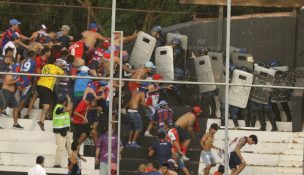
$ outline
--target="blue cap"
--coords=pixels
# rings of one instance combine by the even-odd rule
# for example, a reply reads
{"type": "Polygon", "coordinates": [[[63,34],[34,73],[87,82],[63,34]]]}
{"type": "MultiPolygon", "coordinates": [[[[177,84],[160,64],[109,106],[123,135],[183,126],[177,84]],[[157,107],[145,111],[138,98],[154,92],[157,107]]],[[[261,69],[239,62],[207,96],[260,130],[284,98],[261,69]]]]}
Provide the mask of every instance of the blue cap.
{"type": "Polygon", "coordinates": [[[141,82],[141,86],[146,87],[150,85],[150,82],[141,82]]]}
{"type": "Polygon", "coordinates": [[[95,97],[93,93],[88,93],[86,97],[86,100],[90,102],[96,99],[95,98],[95,97]]]}
{"type": "Polygon", "coordinates": [[[9,21],[10,25],[20,25],[22,23],[20,22],[16,19],[12,19],[9,21]]]}
{"type": "Polygon", "coordinates": [[[161,33],[162,29],[163,28],[159,25],[155,25],[157,26],[153,26],[152,31],[153,32],[161,33]]]}
{"type": "Polygon", "coordinates": [[[161,100],[159,103],[160,106],[167,105],[169,104],[164,100],[161,100]]]}
{"type": "Polygon", "coordinates": [[[144,66],[146,68],[156,68],[154,65],[151,61],[149,61],[145,63],[144,66]]]}
{"type": "Polygon", "coordinates": [[[269,66],[272,67],[280,66],[280,62],[276,59],[275,58],[271,59],[268,63],[269,66]]]}
{"type": "Polygon", "coordinates": [[[248,52],[246,48],[241,48],[239,51],[239,53],[247,54],[248,52]]]}
{"type": "Polygon", "coordinates": [[[16,32],[14,32],[11,37],[13,40],[17,39],[21,36],[16,32]]]}
{"type": "Polygon", "coordinates": [[[94,23],[90,23],[89,28],[90,29],[98,29],[97,23],[93,22],[94,23]]]}
{"type": "Polygon", "coordinates": [[[100,86],[104,86],[108,85],[108,82],[103,81],[99,81],[100,86]]]}
{"type": "Polygon", "coordinates": [[[57,101],[60,103],[63,103],[66,99],[67,101],[67,97],[65,93],[58,93],[57,97],[57,101]]]}

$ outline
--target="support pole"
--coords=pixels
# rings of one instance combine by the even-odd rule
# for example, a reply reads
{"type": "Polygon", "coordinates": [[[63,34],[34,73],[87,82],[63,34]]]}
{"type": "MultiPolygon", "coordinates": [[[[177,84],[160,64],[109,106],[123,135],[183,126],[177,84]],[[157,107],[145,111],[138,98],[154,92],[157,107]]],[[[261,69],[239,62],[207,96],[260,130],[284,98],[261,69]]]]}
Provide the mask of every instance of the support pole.
{"type": "Polygon", "coordinates": [[[218,33],[217,37],[218,35],[217,47],[218,51],[222,51],[223,47],[223,30],[224,14],[224,6],[219,6],[219,10],[218,23],[218,33]]]}
{"type": "Polygon", "coordinates": [[[120,34],[120,62],[119,79],[119,94],[118,111],[118,136],[117,153],[117,175],[121,174],[120,173],[120,148],[121,128],[121,114],[122,96],[122,69],[123,63],[122,59],[123,43],[123,31],[118,31],[120,32],[115,32],[120,34]]]}
{"type": "Polygon", "coordinates": [[[110,84],[109,89],[110,87],[109,98],[109,109],[108,128],[108,175],[112,174],[111,173],[111,169],[112,149],[111,151],[112,145],[112,125],[113,121],[112,117],[113,113],[113,84],[114,66],[114,46],[115,48],[114,41],[115,24],[116,12],[116,0],[112,0],[112,12],[111,31],[111,51],[110,70],[110,84]]]}
{"type": "Polygon", "coordinates": [[[225,91],[225,154],[224,158],[225,166],[225,175],[228,175],[228,162],[229,164],[228,155],[228,140],[229,142],[228,135],[228,121],[229,103],[229,71],[230,61],[229,63],[230,57],[230,42],[231,16],[231,0],[227,0],[227,19],[226,38],[226,79],[225,84],[226,82],[225,91]]]}

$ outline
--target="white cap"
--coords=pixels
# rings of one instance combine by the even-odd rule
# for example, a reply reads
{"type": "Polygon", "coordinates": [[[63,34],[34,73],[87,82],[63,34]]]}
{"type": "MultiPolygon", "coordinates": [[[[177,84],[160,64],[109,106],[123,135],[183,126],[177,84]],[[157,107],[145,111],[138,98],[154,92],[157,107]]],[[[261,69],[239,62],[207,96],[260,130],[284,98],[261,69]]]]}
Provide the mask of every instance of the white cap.
{"type": "Polygon", "coordinates": [[[144,67],[149,68],[156,68],[152,62],[149,61],[145,63],[144,67]]]}
{"type": "Polygon", "coordinates": [[[87,72],[91,69],[89,67],[85,66],[81,66],[78,70],[82,72],[87,72]]]}

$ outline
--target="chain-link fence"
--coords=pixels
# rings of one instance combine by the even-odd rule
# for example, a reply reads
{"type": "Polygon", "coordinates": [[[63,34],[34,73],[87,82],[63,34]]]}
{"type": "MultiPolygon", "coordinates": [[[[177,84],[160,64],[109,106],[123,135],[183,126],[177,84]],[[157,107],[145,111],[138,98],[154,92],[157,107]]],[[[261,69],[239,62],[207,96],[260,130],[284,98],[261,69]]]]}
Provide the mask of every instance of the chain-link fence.
{"type": "MultiPolygon", "coordinates": [[[[279,139],[274,131],[279,131],[283,138],[301,139],[302,135],[290,135],[291,131],[295,131],[289,121],[293,120],[295,126],[297,132],[302,131],[302,112],[299,108],[303,94],[301,90],[296,94],[287,88],[294,86],[303,87],[303,69],[297,64],[301,62],[302,28],[297,25],[301,23],[301,14],[290,8],[240,7],[232,7],[232,16],[231,21],[226,18],[227,6],[180,5],[178,0],[157,1],[147,0],[139,1],[117,1],[115,31],[124,31],[124,37],[132,35],[136,31],[143,31],[138,33],[137,38],[117,48],[127,51],[130,56],[129,63],[120,61],[124,64],[133,64],[133,71],[143,67],[146,62],[150,60],[156,65],[156,70],[151,71],[147,80],[153,79],[155,73],[160,74],[164,81],[161,85],[153,84],[157,90],[156,96],[145,94],[146,102],[154,98],[167,101],[175,113],[174,120],[188,112],[192,115],[194,108],[189,107],[197,105],[202,108],[204,119],[198,119],[198,123],[202,126],[194,136],[189,146],[190,158],[194,160],[185,163],[192,174],[202,174],[206,167],[204,157],[200,157],[201,149],[212,149],[201,143],[201,134],[207,132],[211,124],[216,123],[224,127],[229,134],[219,130],[214,142],[222,148],[228,148],[228,142],[239,141],[234,138],[255,134],[259,137],[259,144],[252,152],[253,147],[245,148],[244,157],[250,166],[247,170],[248,174],[284,173],[295,167],[294,174],[300,174],[302,144],[279,139]],[[229,33],[231,42],[226,45],[226,38],[229,33]],[[231,30],[226,28],[227,21],[231,23],[231,30]],[[290,164],[287,160],[293,158],[297,160],[290,164]],[[299,152],[288,152],[295,147],[299,152]],[[275,149],[283,145],[283,149],[275,149]],[[228,46],[228,53],[224,50],[228,46]],[[229,64],[225,64],[229,57],[229,64]],[[270,117],[267,121],[264,116],[270,117]],[[288,121],[276,123],[276,121],[288,121]],[[267,132],[255,132],[261,130],[267,132]],[[285,114],[280,116],[284,110],[285,114]],[[261,120],[259,125],[257,119],[261,120]]],[[[18,2],[0,2],[0,28],[3,32],[7,28],[10,19],[15,18],[23,22],[20,26],[22,34],[29,36],[43,24],[47,26],[49,32],[57,32],[65,23],[71,27],[70,35],[75,36],[74,42],[82,38],[81,32],[87,30],[90,23],[96,22],[100,33],[110,38],[112,25],[111,0],[93,1],[81,0],[65,2],[59,1],[55,4],[42,4],[18,2]]],[[[137,81],[137,77],[124,76],[125,85],[120,92],[116,83],[119,79],[119,69],[115,69],[116,95],[112,101],[108,101],[109,92],[103,100],[101,106],[108,110],[108,105],[113,102],[113,112],[115,116],[111,122],[120,124],[119,133],[124,145],[133,146],[129,137],[129,118],[117,118],[121,113],[120,108],[126,107],[133,98],[133,90],[128,89],[130,84],[135,85],[136,93],[146,92],[147,88],[143,79],[137,81]]],[[[154,138],[141,137],[138,142],[144,148],[139,151],[127,148],[118,167],[123,175],[133,173],[139,164],[144,162],[149,158],[143,155],[155,140],[154,138]]],[[[144,130],[150,123],[149,114],[159,109],[158,104],[148,109],[146,103],[143,111],[136,100],[138,109],[131,108],[131,112],[139,110],[143,116],[144,130]]],[[[224,163],[229,164],[222,159],[223,151],[215,151],[217,166],[224,163]]],[[[107,117],[103,115],[102,128],[109,122],[107,117]]],[[[108,60],[102,62],[103,68],[110,64],[108,60]]],[[[156,136],[159,132],[150,128],[152,133],[156,136]]],[[[240,166],[245,163],[243,158],[240,163],[234,166],[240,166]]],[[[104,88],[102,94],[110,89],[104,88]]],[[[122,58],[122,53],[115,55],[122,58]]],[[[99,40],[95,46],[100,47],[99,40]]],[[[100,80],[105,77],[94,78],[100,80]]]]}

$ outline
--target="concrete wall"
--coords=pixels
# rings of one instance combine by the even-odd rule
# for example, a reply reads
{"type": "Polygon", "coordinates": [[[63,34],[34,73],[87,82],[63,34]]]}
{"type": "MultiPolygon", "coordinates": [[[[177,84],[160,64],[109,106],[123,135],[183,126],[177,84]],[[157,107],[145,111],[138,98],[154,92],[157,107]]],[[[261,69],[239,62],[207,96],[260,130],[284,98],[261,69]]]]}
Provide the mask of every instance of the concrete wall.
{"type": "Polygon", "coordinates": [[[300,10],[298,14],[297,23],[297,28],[296,39],[297,37],[296,46],[296,59],[295,61],[297,66],[304,66],[304,10],[300,10]]]}
{"type": "MultiPolygon", "coordinates": [[[[276,58],[280,60],[283,65],[294,66],[295,62],[295,57],[296,19],[292,13],[275,13],[273,14],[265,14],[249,15],[238,17],[233,17],[231,24],[231,45],[236,47],[247,48],[250,53],[252,53],[256,61],[261,62],[266,61],[272,58],[276,58]]],[[[178,31],[189,36],[189,44],[190,50],[196,50],[199,41],[205,39],[210,46],[217,46],[218,34],[218,20],[211,20],[209,21],[193,21],[168,27],[165,30],[165,32],[172,31],[178,31]]],[[[298,32],[302,42],[297,42],[303,46],[297,55],[303,57],[304,57],[304,33],[302,32],[304,28],[304,12],[301,12],[299,16],[301,19],[298,25],[299,27],[298,32]]],[[[225,46],[225,40],[226,22],[223,29],[223,46],[225,46]]],[[[298,61],[297,62],[304,66],[304,60],[298,61]]]]}

